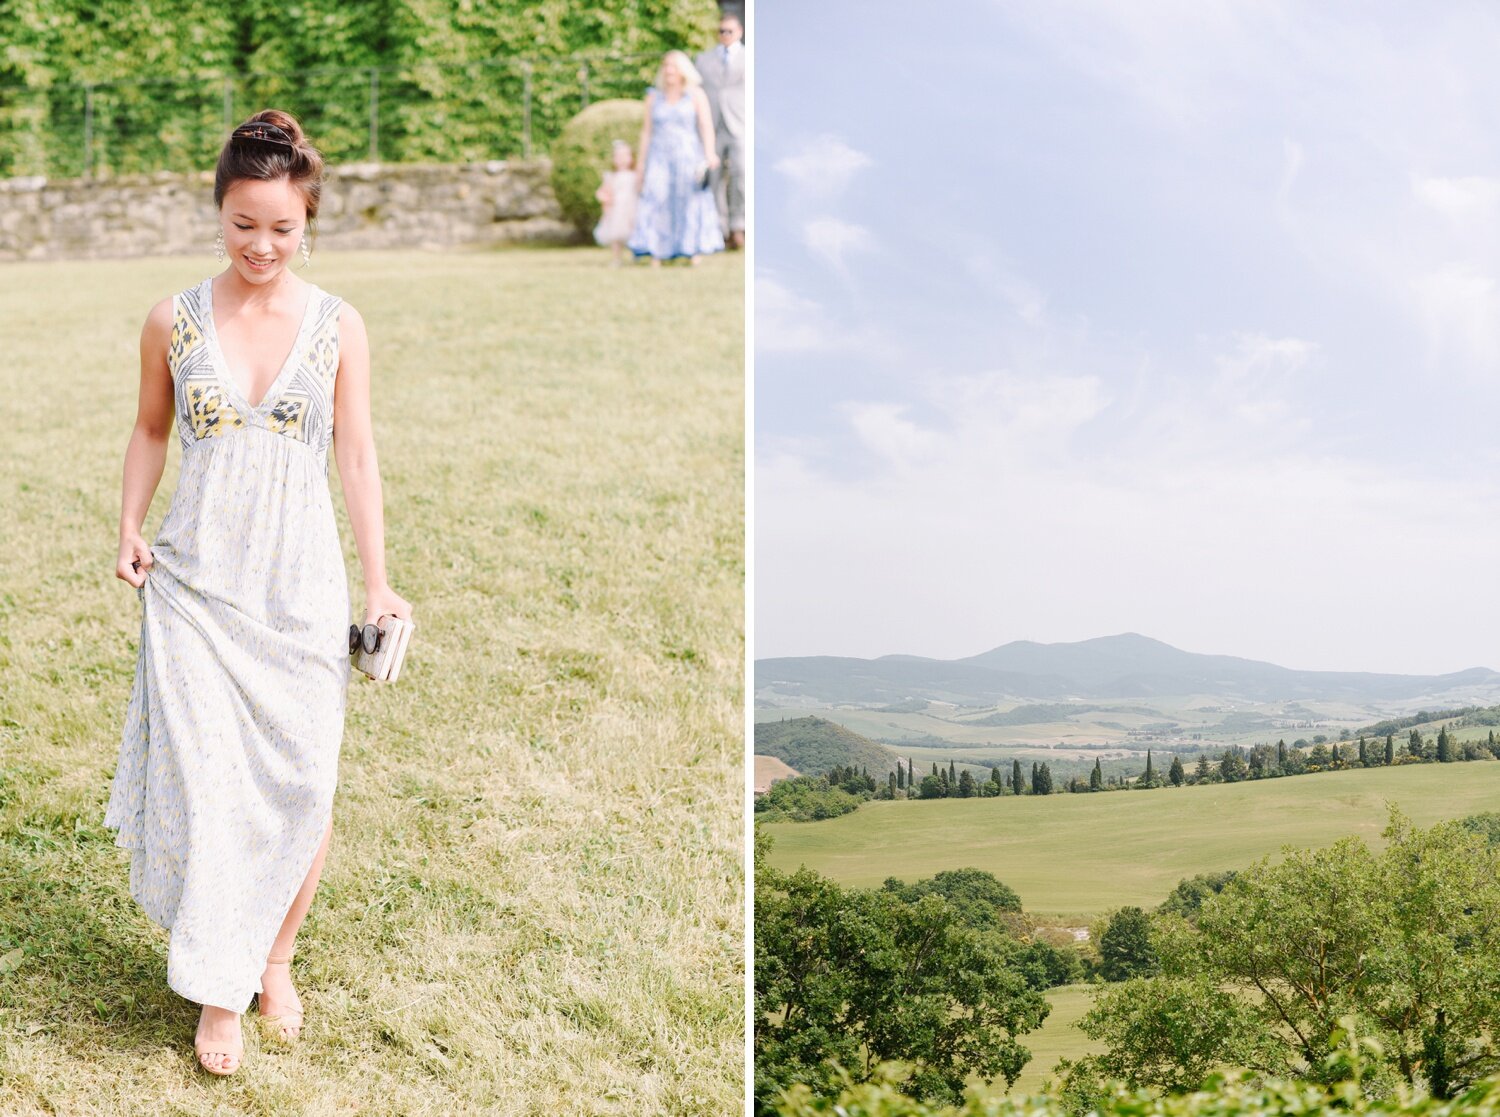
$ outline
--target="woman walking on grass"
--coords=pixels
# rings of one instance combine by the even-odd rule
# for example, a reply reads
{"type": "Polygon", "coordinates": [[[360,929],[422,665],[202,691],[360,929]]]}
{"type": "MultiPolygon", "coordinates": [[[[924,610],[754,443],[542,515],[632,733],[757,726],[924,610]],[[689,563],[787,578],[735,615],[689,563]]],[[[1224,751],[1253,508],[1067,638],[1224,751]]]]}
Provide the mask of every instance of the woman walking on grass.
{"type": "Polygon", "coordinates": [[[138,414],[125,457],[117,576],[137,588],[144,606],[139,655],[105,822],[131,852],[130,889],[150,918],[170,930],[167,975],[169,987],[202,1006],[194,1044],[201,1066],[215,1075],[234,1073],[244,1054],[239,1018],[255,997],[265,1037],[288,1043],[298,1037],[304,1014],[289,969],[298,930],[308,912],[327,851],[349,672],[349,594],[327,480],[327,453],[332,445],[364,577],[366,622],[411,615],[410,605],[390,588],[385,571],[382,495],[371,428],[369,354],[363,321],[353,307],[293,274],[291,262],[310,251],[306,230],[318,212],[323,162],[290,114],[267,109],[234,130],[218,158],[214,191],[225,271],[156,304],[142,329],[138,414]],[[140,532],[163,469],[173,419],[183,449],[179,484],[157,537],[149,548],[140,532]]]}
{"type": "Polygon", "coordinates": [[[638,146],[638,198],[634,228],[627,245],[636,256],[649,256],[655,266],[665,259],[686,258],[695,265],[702,255],[724,250],[724,241],[708,176],[718,166],[711,111],[700,76],[685,52],[674,50],[664,55],[655,86],[645,95],[645,116],[638,146]]]}

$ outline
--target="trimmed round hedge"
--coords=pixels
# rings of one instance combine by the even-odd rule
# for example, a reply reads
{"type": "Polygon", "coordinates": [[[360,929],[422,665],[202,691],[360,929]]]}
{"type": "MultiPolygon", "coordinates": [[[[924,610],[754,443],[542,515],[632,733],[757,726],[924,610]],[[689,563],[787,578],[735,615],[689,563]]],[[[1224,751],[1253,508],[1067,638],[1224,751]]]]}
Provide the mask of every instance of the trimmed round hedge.
{"type": "MultiPolygon", "coordinates": [[[[566,124],[552,147],[551,183],[564,217],[586,235],[591,233],[601,216],[601,207],[595,196],[603,173],[612,167],[612,140],[621,139],[636,148],[644,116],[644,103],[640,100],[613,99],[596,102],[580,112],[566,124]]],[[[642,153],[636,152],[638,162],[642,153]]]]}

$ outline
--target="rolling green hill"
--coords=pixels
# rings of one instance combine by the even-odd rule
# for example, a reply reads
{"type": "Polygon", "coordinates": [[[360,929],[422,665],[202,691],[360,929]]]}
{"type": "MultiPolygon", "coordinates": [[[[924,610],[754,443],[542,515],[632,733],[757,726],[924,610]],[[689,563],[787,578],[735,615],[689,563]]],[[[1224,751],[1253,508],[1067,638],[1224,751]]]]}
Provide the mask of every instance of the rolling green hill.
{"type": "Polygon", "coordinates": [[[989,870],[1020,894],[1025,911],[1076,922],[1127,904],[1155,907],[1183,876],[1244,866],[1285,846],[1320,847],[1351,833],[1376,842],[1386,820],[1386,803],[1394,802],[1418,824],[1500,809],[1500,761],[1331,772],[1293,778],[1130,793],[961,800],[871,802],[846,817],[817,823],[764,825],[774,842],[769,861],[778,868],[792,870],[803,864],[846,885],[877,886],[890,875],[911,881],[963,866],[989,870]]]}
{"type": "Polygon", "coordinates": [[[870,775],[881,781],[895,768],[896,756],[891,750],[836,723],[817,717],[806,717],[777,721],[767,721],[755,725],[755,754],[777,757],[802,774],[811,775],[822,774],[834,766],[868,768],[870,775]]]}

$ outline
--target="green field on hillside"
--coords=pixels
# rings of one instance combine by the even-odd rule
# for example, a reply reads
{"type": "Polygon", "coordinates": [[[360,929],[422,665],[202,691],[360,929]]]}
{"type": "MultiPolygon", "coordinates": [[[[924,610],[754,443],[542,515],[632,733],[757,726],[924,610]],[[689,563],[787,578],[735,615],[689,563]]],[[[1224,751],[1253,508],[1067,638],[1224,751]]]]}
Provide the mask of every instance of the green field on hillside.
{"type": "Polygon", "coordinates": [[[1349,833],[1376,840],[1386,822],[1386,802],[1394,802],[1419,825],[1500,808],[1500,761],[1332,772],[1261,781],[1132,792],[966,800],[876,801],[836,820],[764,825],[773,840],[770,864],[789,871],[803,864],[846,885],[877,886],[891,875],[912,882],[943,870],[973,866],[990,871],[1019,893],[1026,911],[1079,924],[1098,913],[1129,904],[1151,907],[1159,904],[1181,878],[1202,872],[1242,867],[1289,844],[1302,847],[1324,846],[1349,833]]]}
{"type": "Polygon", "coordinates": [[[1032,1052],[1032,1057],[1009,1092],[1019,1096],[1038,1093],[1061,1057],[1075,1059],[1102,1049],[1087,1038],[1077,1027],[1079,1019],[1093,1006],[1094,996],[1103,986],[1078,984],[1050,989],[1045,993],[1052,1010],[1040,1029],[1020,1037],[1020,1042],[1032,1052]]]}

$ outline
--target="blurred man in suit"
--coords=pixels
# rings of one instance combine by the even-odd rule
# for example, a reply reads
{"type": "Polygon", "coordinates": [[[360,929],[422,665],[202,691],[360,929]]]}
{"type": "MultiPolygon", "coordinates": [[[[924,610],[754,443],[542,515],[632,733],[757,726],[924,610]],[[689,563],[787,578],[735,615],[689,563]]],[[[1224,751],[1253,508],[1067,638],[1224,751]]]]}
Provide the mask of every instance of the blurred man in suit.
{"type": "Polygon", "coordinates": [[[714,185],[721,226],[728,248],[743,248],[745,237],[745,75],[746,57],[742,17],[726,10],[719,20],[719,45],[700,54],[696,61],[711,108],[716,144],[721,166],[715,173],[714,185]]]}

